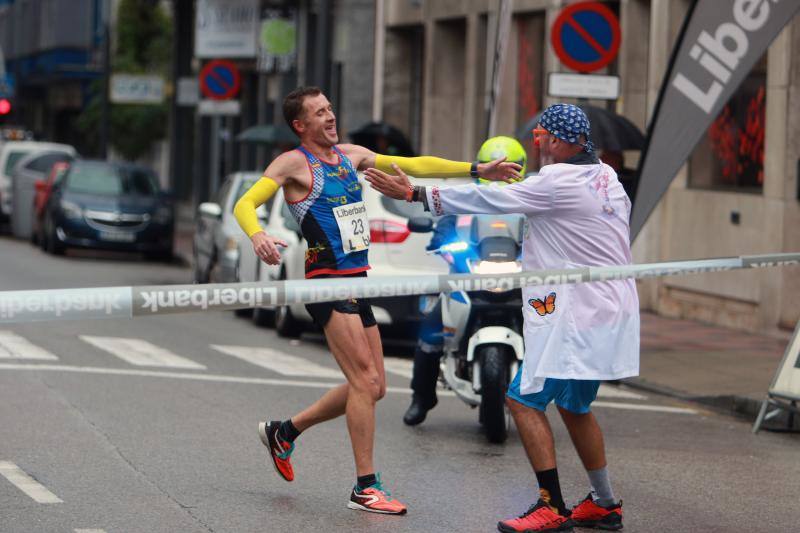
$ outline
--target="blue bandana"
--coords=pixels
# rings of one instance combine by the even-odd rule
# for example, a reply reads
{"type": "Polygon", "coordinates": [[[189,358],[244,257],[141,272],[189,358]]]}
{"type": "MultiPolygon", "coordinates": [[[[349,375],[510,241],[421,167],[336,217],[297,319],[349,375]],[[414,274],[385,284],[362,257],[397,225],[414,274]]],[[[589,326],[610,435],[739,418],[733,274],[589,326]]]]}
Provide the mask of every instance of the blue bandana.
{"type": "Polygon", "coordinates": [[[593,144],[588,140],[590,136],[590,123],[584,112],[577,106],[570,104],[556,104],[547,108],[543,113],[539,121],[543,128],[559,139],[572,144],[580,144],[579,136],[583,134],[587,140],[583,146],[585,152],[592,153],[594,149],[593,144]]]}

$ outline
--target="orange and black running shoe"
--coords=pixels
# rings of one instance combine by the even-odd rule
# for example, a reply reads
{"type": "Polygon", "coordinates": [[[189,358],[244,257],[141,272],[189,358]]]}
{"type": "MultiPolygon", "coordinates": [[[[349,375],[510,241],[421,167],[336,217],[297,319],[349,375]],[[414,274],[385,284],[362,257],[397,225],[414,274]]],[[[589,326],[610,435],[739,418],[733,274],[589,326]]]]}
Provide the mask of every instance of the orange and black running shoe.
{"type": "Polygon", "coordinates": [[[406,514],[407,510],[406,506],[397,500],[392,498],[388,490],[384,489],[381,483],[380,474],[377,474],[377,482],[373,485],[364,489],[359,489],[357,486],[352,489],[350,500],[346,506],[351,509],[383,514],[402,515],[406,514]]]}
{"type": "Polygon", "coordinates": [[[291,482],[294,478],[293,468],[291,462],[290,457],[295,447],[295,443],[285,441],[278,436],[278,431],[281,425],[281,421],[259,422],[259,435],[262,442],[269,450],[272,463],[277,473],[285,480],[291,482]]]}
{"type": "Polygon", "coordinates": [[[586,498],[573,508],[572,513],[572,518],[576,526],[588,528],[592,528],[615,531],[623,528],[622,519],[622,501],[611,506],[605,507],[601,506],[594,502],[591,492],[586,498]]]}
{"type": "Polygon", "coordinates": [[[551,506],[543,500],[539,499],[536,504],[532,505],[524,514],[517,518],[502,521],[498,523],[498,530],[503,533],[527,533],[550,532],[572,532],[574,523],[569,516],[565,516],[559,513],[556,508],[551,506]]]}

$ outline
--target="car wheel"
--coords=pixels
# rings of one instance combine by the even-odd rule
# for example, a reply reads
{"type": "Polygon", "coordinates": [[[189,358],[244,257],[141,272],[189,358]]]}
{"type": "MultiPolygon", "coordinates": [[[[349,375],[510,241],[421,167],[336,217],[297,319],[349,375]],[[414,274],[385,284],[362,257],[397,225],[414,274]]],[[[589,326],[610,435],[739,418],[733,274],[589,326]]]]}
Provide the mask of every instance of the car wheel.
{"type": "Polygon", "coordinates": [[[275,325],[276,311],[272,308],[257,307],[253,309],[252,318],[254,324],[260,327],[271,327],[275,325]]]}
{"type": "Polygon", "coordinates": [[[46,241],[46,251],[53,255],[63,255],[65,251],[65,247],[59,240],[55,228],[51,221],[51,228],[48,234],[46,241]]]}

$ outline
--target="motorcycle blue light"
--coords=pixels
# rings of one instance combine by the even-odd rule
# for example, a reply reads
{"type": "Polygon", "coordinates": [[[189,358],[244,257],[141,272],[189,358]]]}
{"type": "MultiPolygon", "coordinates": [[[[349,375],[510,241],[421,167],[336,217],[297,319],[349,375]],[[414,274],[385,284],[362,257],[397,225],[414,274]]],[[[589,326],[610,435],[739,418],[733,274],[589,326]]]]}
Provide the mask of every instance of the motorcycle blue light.
{"type": "Polygon", "coordinates": [[[469,248],[469,244],[464,241],[459,241],[451,243],[442,246],[440,250],[453,253],[454,252],[461,252],[465,251],[469,248]]]}

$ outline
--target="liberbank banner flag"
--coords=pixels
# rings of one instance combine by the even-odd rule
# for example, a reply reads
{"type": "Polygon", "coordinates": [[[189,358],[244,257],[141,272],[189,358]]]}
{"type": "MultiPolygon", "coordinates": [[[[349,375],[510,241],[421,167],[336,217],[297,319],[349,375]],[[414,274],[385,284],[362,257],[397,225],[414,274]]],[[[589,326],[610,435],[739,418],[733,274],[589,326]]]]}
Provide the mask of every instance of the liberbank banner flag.
{"type": "Polygon", "coordinates": [[[695,0],[688,13],[673,53],[648,130],[648,141],[638,169],[639,177],[631,219],[631,238],[635,238],[673,179],[709,126],[770,44],[800,8],[800,0],[695,0]]]}

